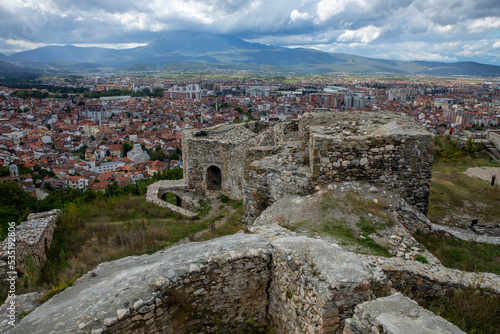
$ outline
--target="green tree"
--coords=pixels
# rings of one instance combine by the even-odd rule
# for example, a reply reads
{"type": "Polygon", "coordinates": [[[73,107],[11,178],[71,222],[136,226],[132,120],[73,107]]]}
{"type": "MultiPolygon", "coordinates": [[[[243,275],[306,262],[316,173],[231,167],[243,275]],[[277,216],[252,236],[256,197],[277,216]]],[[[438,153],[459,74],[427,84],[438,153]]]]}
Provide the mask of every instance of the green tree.
{"type": "Polygon", "coordinates": [[[133,146],[128,142],[124,142],[123,145],[123,157],[126,157],[128,152],[132,150],[133,148],[133,146]]]}
{"type": "Polygon", "coordinates": [[[183,178],[183,169],[181,168],[172,168],[161,172],[155,173],[152,178],[151,177],[153,183],[154,182],[161,180],[178,180],[183,178]]]}
{"type": "Polygon", "coordinates": [[[17,183],[9,181],[0,184],[0,231],[1,241],[6,237],[9,222],[21,222],[29,212],[29,206],[34,199],[25,191],[21,189],[17,183]]]}
{"type": "Polygon", "coordinates": [[[157,161],[155,160],[162,161],[163,161],[167,158],[162,150],[160,145],[157,145],[155,149],[151,149],[147,151],[150,157],[151,161],[157,161]]]}
{"type": "Polygon", "coordinates": [[[471,137],[467,139],[465,146],[465,152],[471,156],[473,155],[475,151],[474,144],[474,139],[471,137]]]}
{"type": "Polygon", "coordinates": [[[105,192],[105,197],[114,197],[119,196],[125,194],[125,190],[119,186],[117,182],[112,182],[114,183],[109,184],[106,189],[105,192]]]}
{"type": "Polygon", "coordinates": [[[169,156],[169,160],[179,160],[179,155],[175,152],[174,152],[169,156]]]}

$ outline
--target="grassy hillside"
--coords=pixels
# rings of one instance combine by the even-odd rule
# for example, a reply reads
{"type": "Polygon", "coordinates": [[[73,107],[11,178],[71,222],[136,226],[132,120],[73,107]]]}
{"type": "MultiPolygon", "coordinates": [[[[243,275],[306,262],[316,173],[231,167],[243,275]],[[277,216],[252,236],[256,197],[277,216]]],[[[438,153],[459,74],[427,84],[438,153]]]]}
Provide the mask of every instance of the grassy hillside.
{"type": "Polygon", "coordinates": [[[152,253],[165,247],[185,240],[200,241],[238,232],[242,227],[241,222],[242,207],[240,201],[231,201],[225,196],[211,203],[208,199],[203,202],[203,209],[198,219],[189,219],[165,209],[153,205],[145,201],[145,196],[122,195],[115,197],[105,198],[89,203],[72,203],[63,208],[63,214],[56,227],[52,244],[47,256],[47,260],[41,270],[32,269],[29,274],[21,278],[18,293],[43,290],[47,292],[41,300],[45,300],[69,286],[79,277],[101,263],[133,255],[152,253]]]}
{"type": "MultiPolygon", "coordinates": [[[[470,167],[500,167],[499,163],[492,160],[485,150],[482,144],[460,141],[447,137],[438,136],[435,140],[436,152],[432,178],[428,216],[431,221],[461,228],[470,224],[473,218],[478,218],[482,224],[496,225],[500,223],[500,187],[497,183],[493,188],[489,182],[467,176],[464,172],[470,167]]],[[[500,329],[500,300],[487,292],[472,287],[467,289],[459,290],[452,296],[444,296],[425,303],[424,307],[443,317],[468,333],[498,333],[500,329]]],[[[462,241],[455,238],[440,234],[438,235],[415,235],[416,239],[439,259],[445,266],[471,272],[477,272],[479,281],[482,272],[488,272],[500,274],[500,246],[496,245],[462,241]]]]}
{"type": "Polygon", "coordinates": [[[466,142],[455,140],[446,136],[437,136],[435,140],[435,160],[431,185],[428,216],[431,221],[465,228],[465,225],[469,225],[473,219],[479,219],[481,223],[495,225],[500,223],[500,187],[497,183],[493,188],[489,182],[467,176],[464,172],[470,167],[500,167],[500,163],[493,161],[484,148],[483,143],[475,143],[470,140],[466,142]]]}

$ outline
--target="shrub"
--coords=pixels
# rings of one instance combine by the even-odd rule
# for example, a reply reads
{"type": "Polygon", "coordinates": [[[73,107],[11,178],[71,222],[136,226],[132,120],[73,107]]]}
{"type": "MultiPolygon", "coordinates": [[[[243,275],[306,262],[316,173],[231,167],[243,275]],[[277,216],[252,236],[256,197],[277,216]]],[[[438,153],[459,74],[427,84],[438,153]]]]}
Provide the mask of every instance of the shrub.
{"type": "Polygon", "coordinates": [[[420,255],[419,255],[417,256],[416,256],[415,260],[425,264],[429,263],[428,262],[428,260],[424,257],[420,255]]]}

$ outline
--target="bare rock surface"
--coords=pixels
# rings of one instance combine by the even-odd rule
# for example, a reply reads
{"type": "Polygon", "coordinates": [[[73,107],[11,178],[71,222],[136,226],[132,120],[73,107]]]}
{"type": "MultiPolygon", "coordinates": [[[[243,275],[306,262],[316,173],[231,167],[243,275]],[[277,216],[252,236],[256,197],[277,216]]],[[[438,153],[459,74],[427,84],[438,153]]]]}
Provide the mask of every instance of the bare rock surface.
{"type": "MultiPolygon", "coordinates": [[[[192,243],[172,247],[150,255],[134,256],[101,264],[94,269],[77,280],[74,285],[55,296],[24,318],[22,322],[11,330],[10,334],[40,333],[40,334],[78,331],[85,333],[105,327],[113,322],[120,310],[132,307],[137,303],[154,300],[154,292],[166,281],[190,272],[199,271],[203,263],[209,260],[223,259],[234,260],[243,253],[253,252],[262,254],[267,252],[268,240],[261,235],[240,233],[235,235],[201,243],[192,243]]],[[[135,305],[139,308],[143,305],[135,305]]]]}
{"type": "Polygon", "coordinates": [[[347,320],[344,334],[371,334],[376,333],[399,334],[430,334],[434,333],[449,334],[460,334],[465,333],[441,317],[435,315],[431,312],[424,309],[415,302],[399,293],[390,296],[363,303],[357,306],[353,318],[347,320]]]}
{"type": "Polygon", "coordinates": [[[471,167],[473,168],[468,168],[465,172],[466,175],[486,181],[491,181],[492,178],[492,174],[495,174],[497,178],[495,182],[498,182],[500,177],[500,167],[471,167]]]}

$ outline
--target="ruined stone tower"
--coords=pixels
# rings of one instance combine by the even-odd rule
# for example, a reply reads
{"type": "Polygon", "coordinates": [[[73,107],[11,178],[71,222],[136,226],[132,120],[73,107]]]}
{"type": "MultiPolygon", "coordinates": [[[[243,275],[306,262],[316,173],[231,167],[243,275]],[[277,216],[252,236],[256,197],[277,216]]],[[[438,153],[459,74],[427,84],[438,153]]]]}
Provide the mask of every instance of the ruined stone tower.
{"type": "Polygon", "coordinates": [[[365,181],[395,189],[404,198],[423,213],[427,211],[433,152],[433,136],[414,121],[405,115],[386,112],[338,112],[328,113],[306,114],[300,119],[273,124],[258,122],[217,126],[201,131],[197,130],[183,131],[183,146],[184,180],[176,182],[163,181],[151,186],[148,191],[148,199],[158,205],[169,206],[178,211],[174,206],[161,201],[161,196],[167,192],[174,192],[184,209],[197,211],[197,201],[193,193],[224,194],[233,199],[242,199],[244,203],[244,218],[247,223],[251,222],[267,207],[282,197],[293,194],[308,194],[334,181],[365,181]]]}

